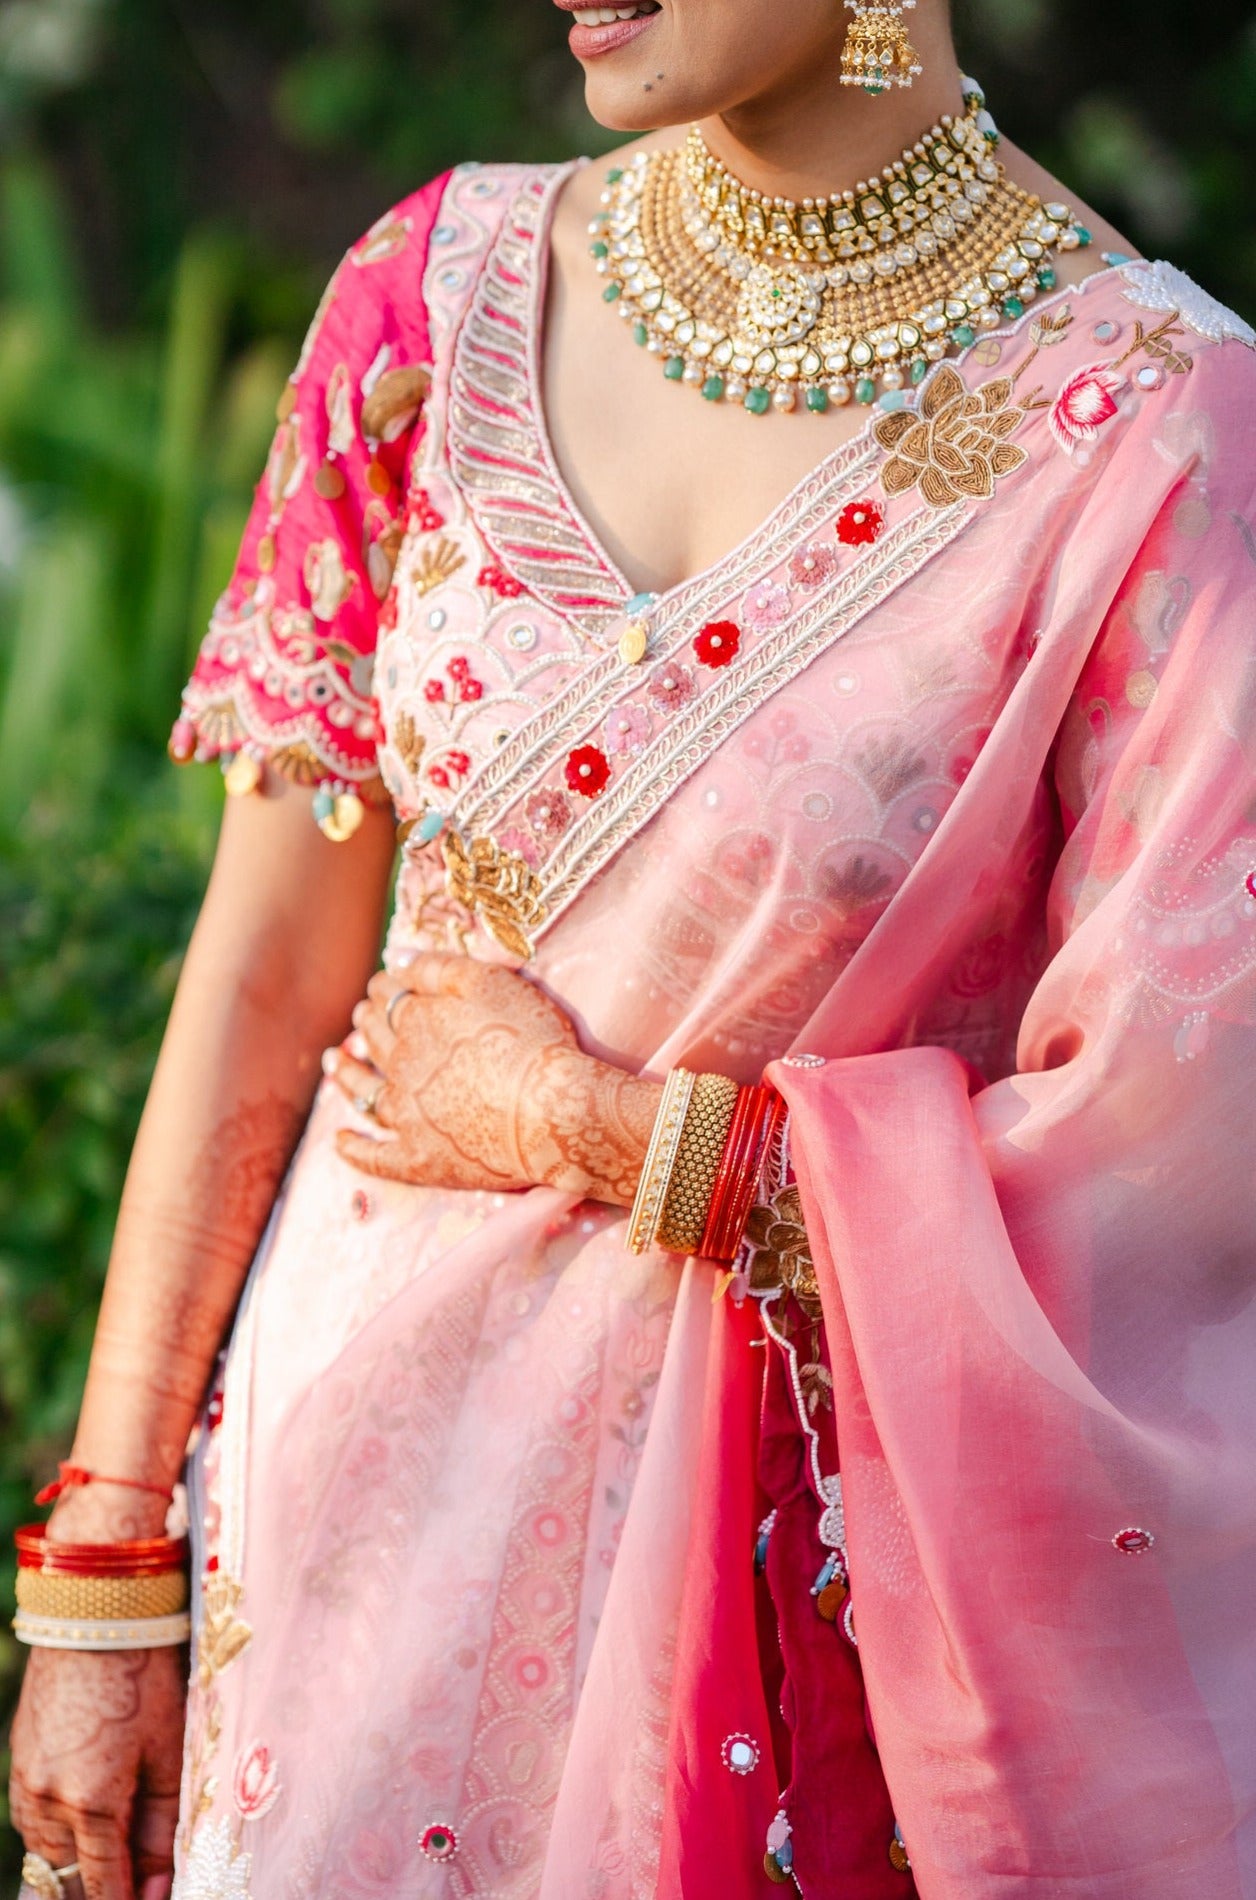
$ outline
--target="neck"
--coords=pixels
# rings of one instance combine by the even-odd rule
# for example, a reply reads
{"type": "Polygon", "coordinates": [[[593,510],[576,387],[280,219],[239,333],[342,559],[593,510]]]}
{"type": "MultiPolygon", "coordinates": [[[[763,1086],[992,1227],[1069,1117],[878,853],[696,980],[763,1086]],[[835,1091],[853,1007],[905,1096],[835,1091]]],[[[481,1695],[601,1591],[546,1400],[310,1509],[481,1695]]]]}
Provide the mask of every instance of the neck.
{"type": "Polygon", "coordinates": [[[948,38],[939,46],[920,45],[924,72],[910,88],[895,88],[873,98],[860,88],[839,86],[835,71],[824,74],[819,85],[812,74],[778,96],[755,99],[702,123],[708,146],[741,184],[766,194],[794,200],[835,195],[877,175],[944,115],[962,115],[961,74],[948,38]]]}

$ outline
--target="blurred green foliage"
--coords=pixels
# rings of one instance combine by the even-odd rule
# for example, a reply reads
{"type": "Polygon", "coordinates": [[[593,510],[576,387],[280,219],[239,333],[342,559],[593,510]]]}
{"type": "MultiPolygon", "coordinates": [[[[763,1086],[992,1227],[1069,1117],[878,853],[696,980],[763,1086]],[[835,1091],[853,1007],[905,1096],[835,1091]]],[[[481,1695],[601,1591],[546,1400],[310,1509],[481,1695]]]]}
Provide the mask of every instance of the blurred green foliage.
{"type": "MultiPolygon", "coordinates": [[[[612,142],[586,118],[561,19],[541,0],[141,0],[0,0],[0,1550],[70,1437],[124,1164],[212,847],[218,797],[214,775],[168,769],[162,745],[199,629],[225,576],[272,427],[274,397],[326,275],[343,249],[393,199],[457,158],[548,157],[612,142]]],[[[1256,315],[1256,25],[1234,0],[1197,12],[1160,1],[1100,10],[1076,0],[967,0],[959,21],[963,50],[1004,127],[1151,253],[1170,256],[1251,318],[1256,315]]],[[[0,1561],[0,1733],[16,1681],[7,1565],[0,1561]]],[[[15,1843],[1,1831],[0,1884],[16,1884],[15,1843]]]]}

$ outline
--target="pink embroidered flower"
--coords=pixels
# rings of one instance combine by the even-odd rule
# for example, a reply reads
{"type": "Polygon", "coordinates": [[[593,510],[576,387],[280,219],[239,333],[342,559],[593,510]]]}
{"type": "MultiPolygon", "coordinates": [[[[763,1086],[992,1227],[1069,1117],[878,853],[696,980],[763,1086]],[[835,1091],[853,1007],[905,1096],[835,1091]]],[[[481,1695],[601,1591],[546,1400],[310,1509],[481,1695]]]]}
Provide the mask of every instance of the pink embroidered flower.
{"type": "Polygon", "coordinates": [[[650,735],[652,723],[648,711],[640,706],[628,705],[614,708],[607,717],[605,729],[608,748],[612,754],[636,755],[642,750],[650,735]]]}
{"type": "Polygon", "coordinates": [[[832,577],[838,569],[840,562],[835,550],[826,544],[811,543],[796,551],[790,562],[789,571],[790,580],[796,586],[807,588],[816,588],[832,577]]]}
{"type": "Polygon", "coordinates": [[[740,632],[735,623],[725,620],[705,624],[693,640],[694,652],[701,663],[712,668],[720,668],[728,665],[735,657],[740,647],[740,632]]]}
{"type": "Polygon", "coordinates": [[[281,1792],[277,1766],[266,1744],[256,1741],[239,1751],[234,1767],[232,1789],[235,1806],[245,1819],[259,1819],[273,1807],[281,1792]]]}
{"type": "Polygon", "coordinates": [[[661,663],[651,675],[646,688],[648,698],[657,710],[664,714],[671,714],[681,709],[693,699],[696,689],[693,674],[687,667],[674,661],[661,663]]]}
{"type": "Polygon", "coordinates": [[[572,819],[572,808],[565,794],[558,790],[542,788],[530,794],[524,802],[524,815],[533,832],[544,845],[552,845],[566,830],[572,819]]]}
{"type": "Polygon", "coordinates": [[[1116,397],[1123,386],[1122,379],[1104,366],[1093,365],[1076,372],[1063,387],[1047,415],[1049,426],[1057,442],[1066,453],[1072,454],[1078,446],[1092,442],[1096,437],[1099,427],[1117,414],[1116,397]]]}
{"type": "Polygon", "coordinates": [[[498,833],[496,841],[502,853],[516,855],[522,858],[530,867],[535,869],[541,861],[541,853],[536,838],[519,827],[512,826],[505,828],[498,833]]]}
{"type": "Polygon", "coordinates": [[[763,581],[747,592],[743,605],[743,613],[747,625],[756,630],[764,630],[779,625],[787,618],[790,608],[789,590],[781,582],[763,581]]]}
{"type": "Polygon", "coordinates": [[[883,530],[885,523],[884,511],[877,502],[870,500],[861,500],[849,504],[841,510],[837,519],[835,530],[838,541],[845,546],[869,545],[876,541],[883,530]]]}
{"type": "Polygon", "coordinates": [[[569,789],[589,798],[597,796],[604,788],[610,777],[609,763],[604,753],[596,746],[586,745],[574,749],[569,755],[565,767],[565,779],[569,789]]]}

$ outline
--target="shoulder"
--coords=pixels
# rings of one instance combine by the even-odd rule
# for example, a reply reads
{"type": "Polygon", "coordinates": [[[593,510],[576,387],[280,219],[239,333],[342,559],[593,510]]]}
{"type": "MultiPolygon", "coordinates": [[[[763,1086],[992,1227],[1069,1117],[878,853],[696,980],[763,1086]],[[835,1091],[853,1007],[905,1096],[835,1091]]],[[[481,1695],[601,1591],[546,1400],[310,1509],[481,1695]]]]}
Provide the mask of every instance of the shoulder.
{"type": "Polygon", "coordinates": [[[1256,421],[1256,329],[1170,262],[1138,260],[1113,271],[1114,303],[1125,324],[1122,369],[1131,390],[1146,398],[1145,418],[1157,456],[1203,475],[1224,473],[1225,484],[1251,492],[1256,480],[1249,444],[1256,421]]]}
{"type": "Polygon", "coordinates": [[[490,241],[512,203],[531,186],[538,197],[561,166],[468,162],[439,175],[386,209],[347,250],[324,293],[306,339],[298,375],[316,350],[328,348],[357,355],[392,338],[422,352],[426,346],[425,276],[435,257],[470,252],[490,241]]]}

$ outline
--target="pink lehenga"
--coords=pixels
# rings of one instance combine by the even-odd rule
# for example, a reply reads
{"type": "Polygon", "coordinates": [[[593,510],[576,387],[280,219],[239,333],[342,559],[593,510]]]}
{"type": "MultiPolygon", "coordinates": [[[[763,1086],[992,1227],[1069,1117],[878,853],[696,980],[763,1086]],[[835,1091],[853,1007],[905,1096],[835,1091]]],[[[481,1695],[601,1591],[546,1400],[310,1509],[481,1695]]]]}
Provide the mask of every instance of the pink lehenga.
{"type": "Polygon", "coordinates": [[[736,1273],[623,1250],[624,1214],[543,1190],[507,1197],[374,1184],[335,1156],[343,1099],[324,1089],[261,1247],[191,1469],[203,1575],[179,1843],[178,1900],[479,1896],[486,1900],[744,1900],[790,1882],[809,1899],[1255,1900],[1256,1894],[1256,1320],[1250,1111],[1256,967],[1256,485],[1247,442],[1256,402],[1253,333],[1169,265],[1115,262],[993,331],[819,464],[740,548],[658,599],[638,600],[579,514],[547,444],[537,360],[549,214],[567,169],[463,168],[390,213],[345,259],[303,351],[242,553],[184,702],[202,753],[267,758],[312,784],[333,828],[360,797],[390,800],[409,828],[387,958],[437,946],[517,962],[570,1009],[590,1050],[657,1075],[679,1062],[779,1084],[791,1115],[736,1273]]]}

